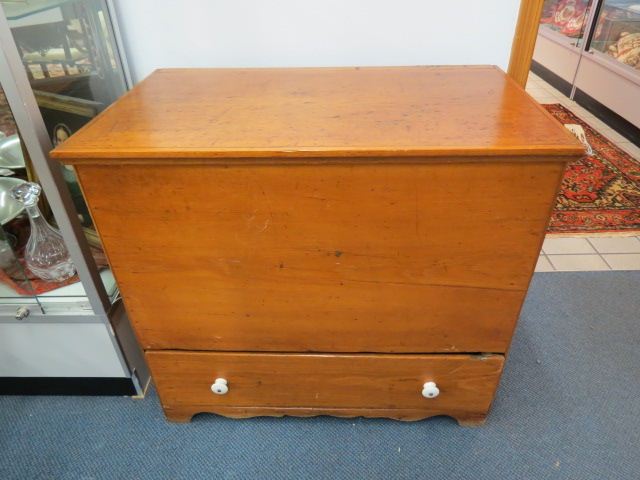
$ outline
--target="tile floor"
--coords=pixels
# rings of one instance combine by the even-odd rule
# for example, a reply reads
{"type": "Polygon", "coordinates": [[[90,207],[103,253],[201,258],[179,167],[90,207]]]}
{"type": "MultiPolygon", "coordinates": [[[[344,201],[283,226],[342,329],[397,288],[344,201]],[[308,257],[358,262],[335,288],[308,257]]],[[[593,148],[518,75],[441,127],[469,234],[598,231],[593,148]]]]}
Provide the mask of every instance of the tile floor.
{"type": "MultiPolygon", "coordinates": [[[[560,237],[555,235],[546,237],[535,271],[542,272],[585,271],[629,270],[640,270],[640,236],[622,237],[618,236],[610,237],[599,236],[595,237],[576,236],[560,237]]],[[[529,94],[540,103],[560,103],[566,107],[599,132],[636,158],[640,159],[640,148],[636,146],[619,134],[536,75],[531,72],[527,84],[526,89],[529,94]]]]}

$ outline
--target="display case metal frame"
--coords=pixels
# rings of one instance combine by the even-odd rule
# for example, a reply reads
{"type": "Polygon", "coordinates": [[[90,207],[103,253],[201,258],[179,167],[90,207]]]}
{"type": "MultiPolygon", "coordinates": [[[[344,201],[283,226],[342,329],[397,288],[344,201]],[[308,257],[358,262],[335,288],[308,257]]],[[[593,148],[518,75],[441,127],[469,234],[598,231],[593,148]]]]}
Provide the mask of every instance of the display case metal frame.
{"type": "MultiPolygon", "coordinates": [[[[111,342],[124,376],[131,378],[137,395],[143,395],[150,376],[140,350],[134,340],[134,335],[120,300],[112,301],[103,284],[78,217],[59,165],[49,158],[48,152],[53,148],[41,113],[22,62],[3,8],[0,3],[0,81],[20,134],[66,244],[91,308],[90,312],[79,314],[51,314],[35,311],[20,319],[16,313],[10,314],[6,307],[0,309],[0,323],[59,324],[78,323],[89,324],[102,323],[107,328],[111,342]]],[[[111,2],[103,2],[108,19],[107,25],[116,41],[117,60],[125,73],[127,88],[130,88],[130,76],[123,53],[111,2]]],[[[15,310],[23,305],[12,298],[10,309],[15,310]]],[[[27,300],[24,305],[28,308],[38,304],[27,300]]]]}

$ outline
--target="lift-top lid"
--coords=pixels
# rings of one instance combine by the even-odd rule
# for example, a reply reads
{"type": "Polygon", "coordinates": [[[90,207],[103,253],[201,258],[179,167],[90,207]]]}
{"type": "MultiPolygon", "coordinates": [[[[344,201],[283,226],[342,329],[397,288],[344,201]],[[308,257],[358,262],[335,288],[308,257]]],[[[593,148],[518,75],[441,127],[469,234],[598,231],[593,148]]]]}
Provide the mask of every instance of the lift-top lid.
{"type": "Polygon", "coordinates": [[[110,159],[252,157],[411,157],[579,155],[583,153],[582,145],[500,69],[490,66],[454,67],[393,67],[258,69],[164,69],[156,71],[52,152],[52,156],[73,163],[110,159]]]}

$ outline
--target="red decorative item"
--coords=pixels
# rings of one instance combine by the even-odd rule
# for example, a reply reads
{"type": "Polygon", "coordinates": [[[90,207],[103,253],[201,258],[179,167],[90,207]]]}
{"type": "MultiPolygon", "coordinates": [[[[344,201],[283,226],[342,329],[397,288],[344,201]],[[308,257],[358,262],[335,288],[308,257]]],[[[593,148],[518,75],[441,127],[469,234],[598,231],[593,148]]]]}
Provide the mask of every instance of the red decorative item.
{"type": "Polygon", "coordinates": [[[79,280],[78,276],[76,275],[62,282],[48,282],[37,277],[29,272],[22,258],[19,261],[28,277],[24,279],[20,280],[11,277],[0,268],[0,282],[1,282],[9,286],[17,293],[24,296],[41,295],[50,291],[78,282],[79,280]]]}
{"type": "Polygon", "coordinates": [[[587,139],[593,150],[593,155],[586,156],[579,161],[571,163],[567,167],[549,227],[549,233],[563,234],[586,233],[640,233],[640,159],[636,159],[616,146],[560,104],[551,104],[543,106],[563,124],[579,124],[584,128],[587,139]]]}
{"type": "Polygon", "coordinates": [[[560,31],[563,34],[569,37],[579,37],[582,33],[583,26],[585,21],[588,10],[584,4],[576,4],[576,8],[574,16],[569,19],[569,20],[560,31]]]}
{"type": "Polygon", "coordinates": [[[576,6],[577,0],[564,0],[559,3],[555,13],[553,24],[559,27],[564,27],[576,13],[576,6]]]}
{"type": "Polygon", "coordinates": [[[545,2],[543,6],[543,11],[541,15],[540,24],[549,24],[554,22],[555,15],[557,8],[557,2],[545,2]]]}

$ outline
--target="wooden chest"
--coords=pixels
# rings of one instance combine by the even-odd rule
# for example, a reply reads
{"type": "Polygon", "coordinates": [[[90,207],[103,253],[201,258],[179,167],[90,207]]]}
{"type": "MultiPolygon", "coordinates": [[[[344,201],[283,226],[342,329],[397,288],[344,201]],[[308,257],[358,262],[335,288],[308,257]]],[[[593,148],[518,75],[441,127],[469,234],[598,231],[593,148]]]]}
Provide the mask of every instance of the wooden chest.
{"type": "Polygon", "coordinates": [[[139,340],[146,354],[168,420],[186,421],[200,411],[235,417],[262,415],[303,415],[380,416],[413,420],[445,413],[466,424],[481,423],[488,412],[536,261],[565,164],[583,154],[582,146],[498,68],[450,67],[290,69],[159,69],[51,154],[75,168],[139,340]]]}

